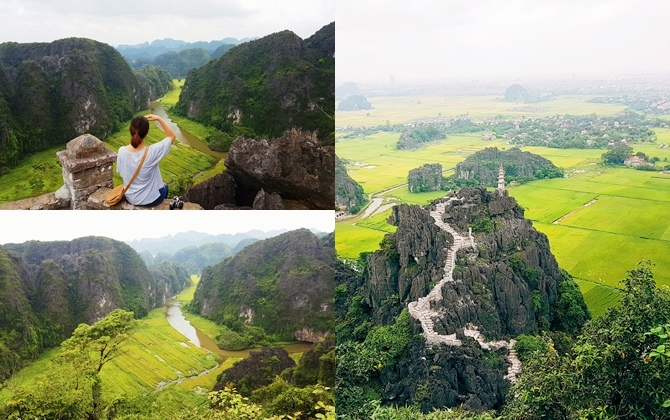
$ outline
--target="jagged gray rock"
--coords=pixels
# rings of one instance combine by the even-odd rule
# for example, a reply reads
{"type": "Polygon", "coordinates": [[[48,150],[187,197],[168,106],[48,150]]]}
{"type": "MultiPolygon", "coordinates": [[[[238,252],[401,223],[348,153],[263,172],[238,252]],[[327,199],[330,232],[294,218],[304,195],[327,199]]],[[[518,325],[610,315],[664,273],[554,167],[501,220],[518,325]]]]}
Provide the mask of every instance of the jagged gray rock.
{"type": "Polygon", "coordinates": [[[427,411],[434,407],[463,405],[476,410],[491,409],[501,406],[511,381],[521,368],[512,346],[515,335],[533,332],[538,324],[549,325],[551,318],[550,310],[557,297],[558,286],[564,279],[550,250],[546,236],[534,229],[531,222],[525,219],[523,209],[504,192],[487,192],[485,188],[467,188],[447,198],[437,200],[427,207],[400,205],[395,207],[388,221],[399,227],[395,233],[386,236],[380,250],[367,257],[366,273],[360,275],[366,280],[358,289],[376,324],[390,324],[407,304],[419,319],[411,325],[416,333],[432,332],[444,338],[436,340],[432,346],[414,347],[408,350],[408,357],[383,372],[384,400],[401,404],[421,401],[422,408],[427,411]],[[474,248],[469,235],[470,224],[480,219],[489,219],[490,227],[473,232],[474,248]],[[430,396],[424,400],[420,390],[428,388],[430,396]],[[484,363],[485,354],[488,361],[497,360],[492,364],[484,363]]]}
{"type": "Polygon", "coordinates": [[[228,173],[224,171],[208,180],[188,189],[187,193],[184,195],[183,200],[200,204],[204,209],[209,210],[214,209],[216,206],[224,204],[236,204],[235,196],[237,191],[237,184],[233,177],[228,173]]]}
{"type": "Polygon", "coordinates": [[[268,193],[261,189],[256,196],[253,203],[252,208],[255,210],[285,210],[284,204],[281,198],[278,194],[274,193],[268,193]]]}
{"type": "MultiPolygon", "coordinates": [[[[262,189],[270,193],[278,193],[283,199],[296,200],[304,203],[312,209],[332,209],[334,205],[334,147],[330,145],[323,145],[314,134],[293,129],[286,131],[282,137],[275,139],[249,139],[241,137],[233,142],[226,158],[225,164],[227,171],[242,187],[256,192],[262,189]]],[[[237,205],[251,205],[253,201],[245,203],[238,200],[237,205]]]]}

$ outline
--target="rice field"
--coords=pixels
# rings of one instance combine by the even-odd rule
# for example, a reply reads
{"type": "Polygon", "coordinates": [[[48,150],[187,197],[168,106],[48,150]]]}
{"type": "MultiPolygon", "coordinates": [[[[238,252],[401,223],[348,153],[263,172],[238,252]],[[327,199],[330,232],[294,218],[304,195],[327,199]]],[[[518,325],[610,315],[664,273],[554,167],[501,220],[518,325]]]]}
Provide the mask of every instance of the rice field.
{"type": "MultiPolygon", "coordinates": [[[[161,307],[153,310],[146,317],[142,319],[124,348],[124,353],[106,364],[101,372],[104,393],[108,395],[120,394],[135,395],[156,390],[157,386],[186,377],[194,376],[206,370],[214,368],[220,360],[219,356],[204,349],[195,346],[169,324],[165,317],[165,309],[161,307]]],[[[8,380],[7,387],[0,390],[0,403],[10,397],[10,390],[21,385],[30,387],[36,377],[48,370],[51,362],[61,351],[57,348],[44,353],[38,360],[32,363],[8,380]]]]}
{"type": "Polygon", "coordinates": [[[585,102],[593,96],[581,95],[563,95],[549,101],[529,104],[517,104],[502,101],[502,96],[473,96],[449,97],[436,95],[428,97],[424,96],[403,96],[371,97],[367,99],[375,109],[358,111],[336,111],[336,127],[383,125],[388,121],[392,124],[397,124],[433,118],[452,117],[466,115],[474,119],[488,117],[494,117],[501,114],[507,116],[524,116],[529,117],[552,116],[558,114],[586,115],[594,113],[601,115],[614,115],[626,109],[624,105],[591,103],[585,102]]]}
{"type": "Polygon", "coordinates": [[[336,252],[341,257],[355,259],[359,256],[361,252],[372,251],[378,249],[379,242],[381,241],[386,233],[379,230],[366,228],[347,223],[336,223],[335,240],[336,252]]]}
{"type": "Polygon", "coordinates": [[[445,140],[433,143],[423,149],[415,150],[396,150],[395,145],[399,138],[400,133],[379,133],[362,139],[340,140],[336,143],[337,156],[350,161],[347,167],[348,174],[363,187],[366,194],[375,193],[394,186],[406,183],[409,170],[419,167],[427,163],[441,163],[444,172],[452,169],[469,155],[486,147],[496,146],[500,148],[510,147],[503,141],[483,142],[480,135],[466,135],[450,136],[445,140]]]}
{"type": "MultiPolygon", "coordinates": [[[[30,155],[21,161],[18,166],[0,176],[0,204],[37,196],[58,190],[63,184],[62,171],[60,163],[56,157],[56,152],[66,149],[64,145],[30,155]]],[[[195,179],[195,183],[199,183],[221,172],[224,167],[222,162],[215,166],[213,158],[184,144],[175,141],[169,155],[160,162],[161,175],[164,181],[170,183],[179,175],[187,174],[195,179]]],[[[115,152],[121,147],[130,143],[130,137],[128,129],[130,120],[119,131],[111,135],[103,141],[109,148],[115,152]]],[[[175,121],[198,138],[203,138],[208,134],[208,129],[200,124],[187,119],[178,117],[175,121]]],[[[178,99],[184,80],[174,82],[177,89],[172,90],[162,99],[163,103],[174,105],[178,99]]],[[[148,146],[164,139],[164,133],[153,124],[145,141],[148,146]]],[[[119,175],[114,171],[114,185],[120,185],[122,181],[119,175]]],[[[135,115],[145,115],[149,111],[142,111],[135,115]]]]}
{"type": "MultiPolygon", "coordinates": [[[[534,227],[548,236],[552,252],[562,268],[568,271],[577,281],[593,314],[598,316],[620,299],[620,280],[641,260],[650,260],[655,264],[654,274],[658,285],[670,285],[670,175],[657,172],[638,171],[631,168],[602,166],[601,160],[604,149],[556,149],[526,146],[523,150],[541,155],[565,170],[570,177],[536,181],[508,188],[509,192],[525,210],[525,216],[534,222],[534,227]]],[[[477,135],[452,136],[418,151],[396,151],[394,146],[400,134],[381,133],[357,139],[340,139],[336,145],[338,156],[349,160],[348,170],[351,177],[362,185],[366,193],[406,203],[424,205],[446,193],[441,191],[417,194],[410,193],[405,186],[387,191],[390,187],[404,184],[409,170],[427,163],[440,163],[448,170],[474,152],[488,146],[511,147],[500,140],[486,143],[477,135]]],[[[380,218],[373,217],[353,224],[343,221],[336,223],[336,247],[339,255],[355,259],[360,252],[376,250],[386,228],[380,218]]],[[[557,111],[579,99],[574,97],[534,105],[547,107],[543,112],[578,114],[596,112],[601,115],[618,112],[622,107],[583,103],[571,110],[557,111]]],[[[420,104],[405,102],[408,108],[403,115],[399,110],[394,119],[384,116],[393,123],[410,120],[421,115],[417,107],[435,105],[440,98],[429,100],[422,98],[420,104]]],[[[660,158],[660,165],[670,160],[670,149],[659,149],[657,144],[633,145],[634,151],[660,158]]],[[[500,109],[501,104],[489,99],[494,104],[491,113],[479,112],[486,104],[485,97],[462,102],[472,105],[470,115],[511,114],[500,109]]],[[[401,98],[391,98],[375,109],[381,113],[396,109],[401,98]]],[[[657,143],[670,143],[670,129],[656,129],[657,143]]],[[[347,125],[356,123],[345,119],[347,125]]]]}

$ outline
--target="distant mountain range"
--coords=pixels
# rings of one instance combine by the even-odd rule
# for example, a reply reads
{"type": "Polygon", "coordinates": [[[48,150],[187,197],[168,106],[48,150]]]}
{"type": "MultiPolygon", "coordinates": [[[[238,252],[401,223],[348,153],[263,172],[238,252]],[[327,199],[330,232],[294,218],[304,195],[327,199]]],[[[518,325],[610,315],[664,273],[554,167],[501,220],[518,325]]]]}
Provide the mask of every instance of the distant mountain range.
{"type": "MultiPolygon", "coordinates": [[[[243,233],[214,235],[195,231],[182,232],[157,238],[144,238],[139,240],[127,241],[125,242],[139,253],[147,251],[155,256],[160,252],[171,254],[188,247],[200,247],[201,245],[213,243],[225,243],[231,248],[235,248],[239,243],[248,239],[262,240],[279,235],[287,231],[287,229],[279,229],[266,232],[259,230],[253,230],[243,233]]],[[[316,230],[310,230],[317,236],[322,237],[327,234],[316,230]]]]}
{"type": "Polygon", "coordinates": [[[221,40],[208,41],[199,41],[191,43],[185,41],[168,38],[160,40],[155,40],[150,43],[146,42],[134,45],[129,45],[121,44],[115,48],[125,57],[135,60],[142,57],[152,60],[162,54],[169,52],[178,52],[186,49],[199,48],[203,48],[210,54],[222,45],[227,44],[234,45],[238,45],[245,42],[257,39],[257,37],[239,39],[228,37],[221,40]]]}

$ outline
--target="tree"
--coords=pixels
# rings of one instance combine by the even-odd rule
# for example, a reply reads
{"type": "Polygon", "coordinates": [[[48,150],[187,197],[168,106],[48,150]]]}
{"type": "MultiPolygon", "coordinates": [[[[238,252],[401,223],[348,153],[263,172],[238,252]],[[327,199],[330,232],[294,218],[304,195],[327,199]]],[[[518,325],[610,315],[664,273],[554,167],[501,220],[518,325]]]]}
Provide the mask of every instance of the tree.
{"type": "Polygon", "coordinates": [[[602,155],[602,157],[605,163],[613,165],[623,164],[626,159],[633,154],[633,148],[625,144],[619,143],[609,148],[609,150],[602,155]]]}
{"type": "Polygon", "coordinates": [[[670,317],[670,291],[655,288],[650,262],[642,262],[621,282],[624,286],[623,297],[619,305],[608,309],[606,314],[586,324],[570,353],[564,356],[550,350],[547,355],[539,355],[524,364],[522,375],[509,393],[514,396],[504,410],[505,418],[524,419],[624,418],[659,419],[669,417],[667,409],[662,406],[670,393],[670,369],[652,362],[651,351],[659,348],[660,342],[658,335],[647,333],[658,326],[666,324],[670,317]]]}
{"type": "Polygon", "coordinates": [[[95,419],[100,418],[102,386],[99,374],[105,364],[122,354],[125,342],[130,337],[129,332],[136,324],[133,312],[126,311],[121,309],[116,309],[106,317],[92,325],[81,324],[76,328],[71,337],[62,343],[62,352],[59,356],[59,362],[71,366],[78,374],[91,381],[92,413],[89,413],[89,418],[95,419]]]}
{"type": "Polygon", "coordinates": [[[0,412],[0,418],[33,418],[82,419],[95,420],[101,418],[104,407],[102,399],[102,383],[99,375],[103,367],[110,361],[124,353],[123,349],[132,329],[136,324],[133,312],[118,309],[113,311],[105,318],[92,325],[81,324],[76,328],[71,337],[62,343],[60,353],[44,377],[36,380],[36,386],[18,390],[0,412]]]}

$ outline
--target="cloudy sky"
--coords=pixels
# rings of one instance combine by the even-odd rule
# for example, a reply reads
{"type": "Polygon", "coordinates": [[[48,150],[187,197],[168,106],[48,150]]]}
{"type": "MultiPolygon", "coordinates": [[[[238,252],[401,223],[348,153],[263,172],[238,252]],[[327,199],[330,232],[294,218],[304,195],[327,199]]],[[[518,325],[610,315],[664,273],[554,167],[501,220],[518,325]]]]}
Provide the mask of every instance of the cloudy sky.
{"type": "Polygon", "coordinates": [[[228,37],[238,38],[262,36],[286,29],[291,30],[303,38],[308,37],[325,25],[333,21],[335,16],[335,0],[179,0],[141,1],[131,0],[1,0],[0,13],[2,20],[0,27],[0,43],[8,41],[23,42],[45,42],[68,37],[87,37],[116,46],[120,44],[134,44],[166,38],[180,39],[188,42],[218,40],[228,37]]]}
{"type": "Polygon", "coordinates": [[[6,211],[2,213],[3,227],[0,233],[0,244],[9,243],[20,243],[30,240],[50,241],[57,240],[69,240],[89,235],[103,236],[123,241],[145,238],[156,238],[180,232],[194,231],[212,234],[247,232],[256,229],[264,231],[279,229],[295,230],[302,227],[316,229],[323,232],[332,232],[334,228],[334,212],[326,210],[298,211],[171,211],[136,211],[132,212],[114,211],[101,212],[91,211],[6,211]]]}
{"type": "Polygon", "coordinates": [[[397,82],[471,80],[477,78],[507,78],[580,76],[661,72],[670,74],[670,39],[668,35],[670,2],[654,0],[503,0],[454,1],[420,0],[409,2],[393,2],[374,0],[337,0],[336,65],[337,85],[349,81],[387,83],[393,74],[397,82]]]}

